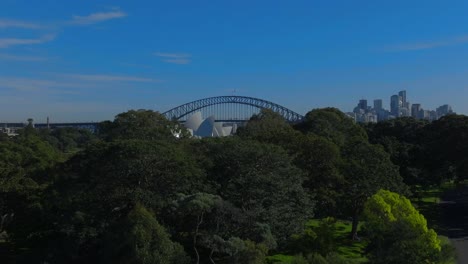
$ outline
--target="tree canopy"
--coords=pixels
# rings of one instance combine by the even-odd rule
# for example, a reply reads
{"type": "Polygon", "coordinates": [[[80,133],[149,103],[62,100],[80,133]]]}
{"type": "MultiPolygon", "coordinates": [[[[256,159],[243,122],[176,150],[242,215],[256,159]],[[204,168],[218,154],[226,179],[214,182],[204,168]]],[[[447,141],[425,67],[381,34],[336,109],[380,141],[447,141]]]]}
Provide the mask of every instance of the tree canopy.
{"type": "Polygon", "coordinates": [[[334,107],[309,111],[302,123],[292,124],[276,113],[266,109],[254,116],[233,136],[221,138],[192,139],[181,124],[151,110],[133,110],[117,115],[113,121],[102,122],[96,134],[86,130],[70,128],[38,129],[28,126],[15,137],[0,136],[0,253],[6,252],[5,263],[265,263],[268,255],[279,253],[304,254],[292,259],[297,263],[352,263],[338,256],[336,221],[352,221],[351,237],[344,235],[349,244],[364,238],[369,245],[367,256],[372,263],[439,263],[443,256],[451,256],[446,246],[427,225],[426,220],[403,195],[412,195],[407,191],[438,184],[445,180],[461,181],[467,177],[467,117],[452,115],[432,123],[406,118],[361,127],[334,107]],[[357,233],[359,221],[366,218],[364,232],[357,233]],[[310,222],[318,221],[319,225],[311,228],[310,222]]]}

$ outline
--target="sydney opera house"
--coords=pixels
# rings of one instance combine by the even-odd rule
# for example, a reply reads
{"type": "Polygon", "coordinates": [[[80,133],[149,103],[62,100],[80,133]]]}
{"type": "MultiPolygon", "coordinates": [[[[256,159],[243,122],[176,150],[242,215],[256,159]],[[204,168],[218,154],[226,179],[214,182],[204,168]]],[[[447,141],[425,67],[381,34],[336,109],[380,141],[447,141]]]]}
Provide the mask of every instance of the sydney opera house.
{"type": "Polygon", "coordinates": [[[189,131],[193,137],[201,138],[206,137],[220,137],[227,136],[231,135],[235,133],[237,129],[237,124],[227,125],[220,122],[215,122],[215,116],[211,116],[205,119],[203,119],[201,112],[197,112],[192,115],[185,121],[184,125],[189,131]]]}

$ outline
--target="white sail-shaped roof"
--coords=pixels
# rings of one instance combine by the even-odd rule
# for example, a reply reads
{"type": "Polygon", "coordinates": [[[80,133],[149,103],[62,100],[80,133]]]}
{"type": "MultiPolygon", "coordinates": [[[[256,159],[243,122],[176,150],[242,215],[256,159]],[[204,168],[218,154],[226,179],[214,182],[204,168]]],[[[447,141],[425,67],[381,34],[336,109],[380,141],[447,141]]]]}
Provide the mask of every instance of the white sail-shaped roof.
{"type": "Polygon", "coordinates": [[[204,120],[203,120],[201,112],[196,112],[190,116],[186,121],[184,125],[187,129],[192,135],[192,136],[197,138],[208,137],[219,137],[228,136],[234,134],[237,129],[237,125],[233,123],[233,126],[223,126],[223,123],[219,122],[215,122],[215,117],[211,116],[204,120]]]}
{"type": "Polygon", "coordinates": [[[202,114],[201,112],[196,112],[187,119],[184,125],[185,125],[186,128],[190,129],[194,132],[198,130],[203,121],[202,114]]]}
{"type": "Polygon", "coordinates": [[[215,117],[213,116],[211,116],[209,117],[203,121],[196,132],[196,135],[202,137],[212,137],[213,135],[213,130],[215,121],[215,117]]]}

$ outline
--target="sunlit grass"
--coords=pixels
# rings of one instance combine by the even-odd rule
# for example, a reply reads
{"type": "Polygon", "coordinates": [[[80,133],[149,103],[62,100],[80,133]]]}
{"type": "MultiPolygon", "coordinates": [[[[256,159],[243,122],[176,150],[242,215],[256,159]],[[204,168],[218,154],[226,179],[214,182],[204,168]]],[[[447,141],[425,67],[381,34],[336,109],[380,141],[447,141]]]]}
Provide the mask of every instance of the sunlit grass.
{"type": "MultiPolygon", "coordinates": [[[[350,221],[338,220],[334,225],[335,229],[335,233],[333,235],[336,240],[337,244],[337,253],[341,256],[346,259],[353,260],[357,263],[364,263],[368,260],[364,255],[364,250],[367,245],[367,241],[364,239],[360,241],[354,241],[350,239],[350,236],[352,225],[350,221]]],[[[268,257],[268,263],[273,263],[277,264],[284,263],[288,264],[292,262],[293,256],[280,254],[268,257]]],[[[320,224],[320,219],[315,219],[308,221],[306,225],[310,227],[318,227],[320,224]]],[[[359,226],[359,230],[362,226],[362,222],[359,226]]]]}
{"type": "Polygon", "coordinates": [[[293,256],[280,254],[278,254],[276,255],[267,257],[267,259],[268,263],[281,264],[289,264],[292,262],[293,258],[293,256]]]}

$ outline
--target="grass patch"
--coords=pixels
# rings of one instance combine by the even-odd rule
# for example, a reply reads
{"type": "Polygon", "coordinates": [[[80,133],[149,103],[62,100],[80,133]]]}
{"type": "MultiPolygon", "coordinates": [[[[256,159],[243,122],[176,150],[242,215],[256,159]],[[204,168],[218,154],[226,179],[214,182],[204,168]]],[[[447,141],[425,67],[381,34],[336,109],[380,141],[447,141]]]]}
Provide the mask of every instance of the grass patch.
{"type": "Polygon", "coordinates": [[[428,227],[434,229],[439,233],[441,229],[440,224],[443,216],[440,207],[441,198],[443,194],[449,190],[454,189],[456,186],[454,182],[446,182],[438,186],[425,188],[418,186],[414,192],[414,196],[411,197],[411,201],[421,214],[427,219],[428,223],[428,227]]]}
{"type": "MultiPolygon", "coordinates": [[[[367,241],[364,239],[361,241],[354,241],[349,238],[351,233],[352,225],[351,221],[338,220],[333,224],[334,230],[333,236],[336,242],[337,247],[336,252],[341,257],[349,260],[353,260],[357,263],[364,263],[368,260],[364,255],[364,250],[367,245],[367,241]]],[[[288,264],[292,262],[293,256],[289,255],[278,254],[267,258],[268,263],[273,263],[277,264],[282,263],[288,264]]],[[[308,221],[306,225],[308,227],[319,227],[321,220],[319,219],[313,219],[308,221]]],[[[358,230],[360,230],[362,223],[361,223],[358,230]]]]}
{"type": "Polygon", "coordinates": [[[290,264],[292,261],[294,257],[289,255],[277,254],[279,255],[270,256],[266,258],[267,262],[267,263],[282,264],[290,264]]]}

